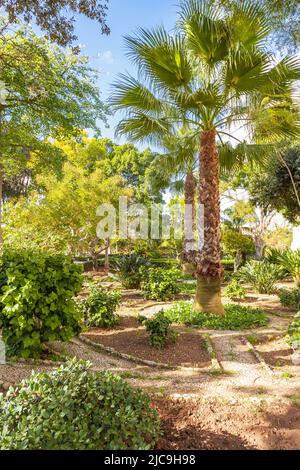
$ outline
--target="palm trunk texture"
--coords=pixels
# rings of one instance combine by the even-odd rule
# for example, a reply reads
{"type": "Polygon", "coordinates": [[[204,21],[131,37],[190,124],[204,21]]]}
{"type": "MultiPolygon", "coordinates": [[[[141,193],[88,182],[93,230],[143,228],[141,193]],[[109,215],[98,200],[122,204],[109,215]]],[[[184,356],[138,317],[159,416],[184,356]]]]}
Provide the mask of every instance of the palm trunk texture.
{"type": "Polygon", "coordinates": [[[183,271],[186,273],[193,273],[195,270],[195,265],[193,264],[195,257],[195,248],[192,246],[195,242],[194,232],[195,226],[195,195],[196,185],[194,176],[192,171],[189,171],[186,176],[185,180],[184,195],[185,200],[184,200],[186,208],[192,208],[191,212],[186,213],[185,221],[189,226],[189,233],[187,233],[185,229],[184,238],[184,247],[183,251],[182,260],[183,271]]]}
{"type": "Polygon", "coordinates": [[[221,299],[221,283],[223,276],[223,270],[221,262],[221,255],[220,240],[221,236],[220,227],[220,205],[219,182],[219,160],[216,145],[216,130],[202,131],[200,142],[199,169],[200,173],[199,184],[199,203],[202,205],[204,213],[203,219],[204,221],[203,246],[196,257],[197,286],[194,304],[195,311],[224,315],[224,309],[221,299]]]}

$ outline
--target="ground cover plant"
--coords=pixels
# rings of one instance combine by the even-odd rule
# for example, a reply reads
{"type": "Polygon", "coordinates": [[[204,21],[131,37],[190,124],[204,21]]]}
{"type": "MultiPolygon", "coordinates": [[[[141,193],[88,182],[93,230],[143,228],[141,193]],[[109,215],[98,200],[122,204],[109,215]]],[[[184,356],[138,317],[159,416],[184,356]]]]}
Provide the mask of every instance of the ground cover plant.
{"type": "Polygon", "coordinates": [[[48,373],[38,373],[23,381],[15,388],[11,388],[5,396],[0,393],[0,449],[70,450],[123,449],[149,449],[153,448],[159,436],[159,420],[157,412],[151,407],[149,397],[137,388],[132,387],[120,377],[109,372],[93,372],[89,371],[91,364],[83,360],[72,359],[62,366],[48,373]]]}
{"type": "Polygon", "coordinates": [[[233,279],[226,287],[223,292],[224,296],[229,298],[230,299],[244,299],[246,295],[247,291],[246,290],[240,283],[237,279],[233,279]]]}
{"type": "Polygon", "coordinates": [[[174,323],[181,323],[189,326],[193,326],[211,329],[230,330],[237,330],[265,326],[268,321],[265,312],[261,309],[233,304],[225,304],[225,313],[223,316],[199,312],[194,311],[192,303],[186,302],[179,302],[165,311],[165,315],[174,323]]]}
{"type": "Polygon", "coordinates": [[[106,290],[100,286],[92,284],[87,298],[77,300],[78,309],[83,313],[84,321],[88,326],[101,327],[111,327],[117,324],[119,320],[119,318],[116,312],[121,300],[121,294],[116,291],[110,291],[106,290]]]}
{"type": "Polygon", "coordinates": [[[6,352],[8,356],[39,357],[43,349],[43,342],[59,340],[66,341],[80,332],[82,327],[82,315],[76,308],[73,298],[80,290],[83,280],[80,267],[74,264],[70,258],[60,255],[48,255],[43,253],[28,251],[15,251],[5,250],[0,262],[1,266],[0,289],[0,323],[3,339],[6,345],[6,352]]]}

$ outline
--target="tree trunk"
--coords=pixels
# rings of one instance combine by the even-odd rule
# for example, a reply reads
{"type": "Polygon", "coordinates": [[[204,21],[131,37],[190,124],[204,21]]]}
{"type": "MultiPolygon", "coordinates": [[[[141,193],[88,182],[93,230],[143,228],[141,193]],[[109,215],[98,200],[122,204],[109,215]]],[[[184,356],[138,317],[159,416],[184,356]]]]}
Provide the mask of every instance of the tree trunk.
{"type": "Polygon", "coordinates": [[[104,268],[107,273],[109,272],[109,255],[110,241],[111,240],[107,239],[105,241],[105,257],[104,268]]]}
{"type": "Polygon", "coordinates": [[[195,259],[195,239],[194,235],[195,225],[195,179],[192,171],[189,171],[186,176],[185,181],[184,195],[185,211],[184,234],[184,244],[182,256],[182,265],[184,273],[193,273],[195,270],[195,266],[193,263],[195,259]]]}
{"type": "Polygon", "coordinates": [[[202,207],[204,224],[203,231],[203,248],[197,253],[196,260],[197,282],[197,287],[194,305],[196,311],[224,315],[224,308],[221,301],[221,283],[223,276],[223,268],[221,263],[220,230],[220,205],[219,182],[219,160],[216,145],[216,130],[202,131],[200,142],[199,169],[200,173],[199,184],[199,202],[202,207]]]}

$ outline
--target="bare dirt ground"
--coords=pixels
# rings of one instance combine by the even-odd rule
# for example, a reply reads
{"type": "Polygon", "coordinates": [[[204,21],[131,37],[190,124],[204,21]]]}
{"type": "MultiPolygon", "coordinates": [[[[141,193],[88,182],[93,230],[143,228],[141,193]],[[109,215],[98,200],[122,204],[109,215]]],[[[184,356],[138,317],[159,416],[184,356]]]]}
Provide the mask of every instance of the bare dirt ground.
{"type": "MultiPolygon", "coordinates": [[[[287,346],[284,338],[287,327],[295,312],[290,309],[284,309],[280,304],[277,296],[262,296],[250,292],[243,304],[264,308],[267,312],[270,320],[269,324],[265,327],[247,331],[197,331],[209,335],[220,369],[187,370],[166,370],[150,367],[117,357],[83,343],[78,338],[66,343],[52,343],[51,348],[57,353],[72,357],[76,356],[91,361],[94,370],[110,370],[121,375],[133,385],[138,386],[153,394],[153,402],[160,412],[164,434],[157,447],[161,449],[300,449],[300,368],[292,364],[290,350],[287,346]]],[[[119,312],[123,316],[142,314],[151,315],[160,309],[162,305],[147,301],[143,301],[138,292],[127,292],[119,312]]],[[[5,388],[31,373],[32,369],[45,369],[51,366],[22,364],[0,366],[0,382],[5,388]]],[[[190,346],[188,342],[181,347],[188,353],[190,346]]]]}

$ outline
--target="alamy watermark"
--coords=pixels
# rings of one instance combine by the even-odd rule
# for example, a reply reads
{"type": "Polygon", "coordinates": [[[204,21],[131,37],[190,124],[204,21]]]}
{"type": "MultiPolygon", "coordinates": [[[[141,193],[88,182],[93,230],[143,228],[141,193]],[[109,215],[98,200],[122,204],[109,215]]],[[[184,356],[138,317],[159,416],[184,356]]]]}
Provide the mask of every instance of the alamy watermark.
{"type": "Polygon", "coordinates": [[[172,238],[186,241],[185,250],[189,251],[202,250],[204,239],[204,206],[199,204],[195,210],[192,204],[171,204],[166,211],[165,205],[152,203],[149,207],[143,204],[128,204],[128,198],[125,196],[120,196],[118,207],[109,203],[101,204],[97,209],[96,213],[101,219],[97,225],[96,232],[99,239],[114,239],[112,238],[139,240],[168,240],[172,238]]]}

